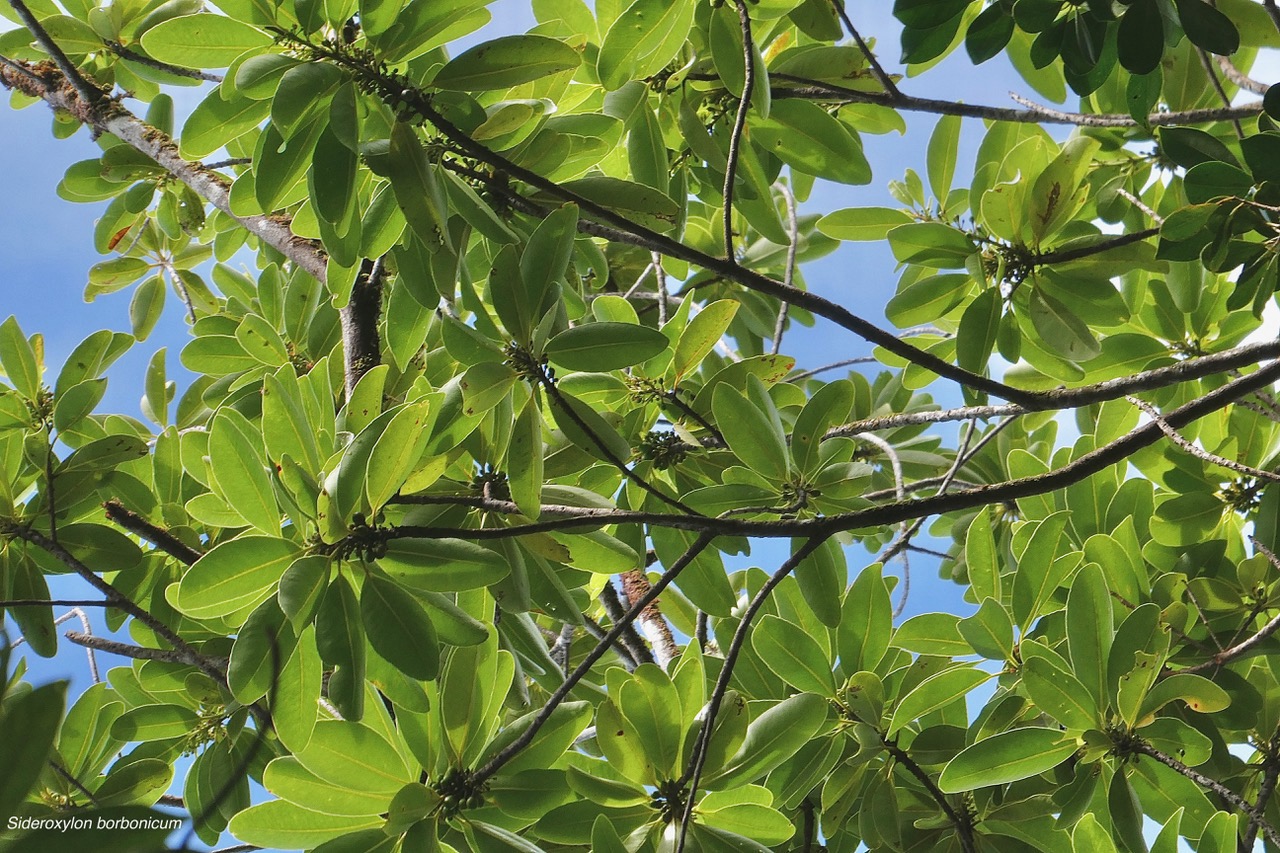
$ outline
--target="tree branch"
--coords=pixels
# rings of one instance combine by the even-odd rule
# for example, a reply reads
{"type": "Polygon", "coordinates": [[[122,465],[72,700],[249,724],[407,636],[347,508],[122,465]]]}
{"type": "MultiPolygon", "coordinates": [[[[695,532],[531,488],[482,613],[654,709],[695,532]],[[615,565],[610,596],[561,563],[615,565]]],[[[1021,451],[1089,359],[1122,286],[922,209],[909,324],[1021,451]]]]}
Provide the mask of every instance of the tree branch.
{"type": "Polygon", "coordinates": [[[216,83],[222,83],[224,78],[220,75],[196,69],[188,68],[156,60],[138,53],[116,41],[109,41],[105,42],[107,48],[121,58],[149,68],[180,77],[216,83]]]}
{"type": "MultiPolygon", "coordinates": [[[[653,648],[655,661],[663,670],[667,670],[669,665],[678,655],[679,651],[670,626],[659,608],[659,602],[656,598],[642,610],[637,622],[653,648]]],[[[620,574],[624,593],[628,602],[634,602],[644,599],[651,589],[651,585],[643,569],[634,569],[620,574]]]]}
{"type": "Polygon", "coordinates": [[[743,134],[756,82],[755,56],[750,17],[744,0],[732,0],[739,19],[743,43],[744,84],[737,108],[730,138],[723,188],[723,243],[726,260],[735,261],[732,220],[733,216],[733,202],[737,170],[743,134]]]}
{"type": "Polygon", "coordinates": [[[872,73],[890,98],[896,101],[902,99],[902,94],[890,76],[881,65],[854,25],[845,7],[843,0],[832,0],[836,12],[845,27],[867,60],[872,73]]]}
{"type": "Polygon", "coordinates": [[[712,535],[701,535],[663,575],[645,598],[633,603],[627,613],[589,653],[574,671],[550,697],[525,730],[514,740],[471,776],[472,783],[479,786],[490,778],[517,754],[529,745],[538,731],[548,720],[556,707],[563,702],[569,693],[626,629],[653,600],[708,546],[713,539],[712,535]]]}
{"type": "Polygon", "coordinates": [[[31,75],[17,72],[10,62],[0,66],[0,84],[40,99],[103,132],[109,132],[147,156],[218,209],[231,216],[244,228],[320,281],[324,281],[327,258],[319,242],[298,237],[291,233],[286,220],[270,216],[238,216],[232,212],[229,201],[230,185],[225,177],[200,164],[187,161],[181,157],[177,145],[170,137],[151,127],[116,102],[101,103],[96,110],[89,110],[68,86],[67,78],[51,70],[31,75]]]}
{"type": "MultiPolygon", "coordinates": [[[[1043,106],[1011,92],[1010,97],[1027,108],[1019,109],[919,97],[903,94],[896,98],[883,93],[860,91],[795,75],[776,73],[770,79],[776,83],[788,83],[792,86],[773,86],[772,95],[774,99],[797,98],[832,102],[876,104],[906,111],[940,115],[949,115],[1015,123],[1058,124],[1093,127],[1145,127],[1198,124],[1255,116],[1262,111],[1261,101],[1237,106],[1154,113],[1146,117],[1146,123],[1140,123],[1128,114],[1096,114],[1067,112],[1043,106]]],[[[700,75],[691,74],[688,79],[703,79],[700,75]]]]}
{"type": "Polygon", "coordinates": [[[345,388],[349,398],[360,378],[371,369],[381,363],[381,348],[378,330],[378,324],[382,308],[382,283],[385,272],[384,261],[380,258],[374,261],[364,260],[347,305],[339,311],[343,339],[345,388]]]}
{"type": "Polygon", "coordinates": [[[87,81],[75,65],[50,36],[22,0],[8,0],[11,6],[23,24],[32,34],[36,41],[44,51],[48,53],[59,70],[83,103],[82,108],[91,112],[105,98],[105,94],[98,86],[87,81]]]}
{"type": "Polygon", "coordinates": [[[39,547],[61,562],[123,610],[172,646],[182,662],[199,668],[220,683],[225,680],[224,672],[210,659],[198,652],[171,629],[94,572],[64,548],[37,531],[8,523],[0,522],[0,533],[16,537],[39,547]]]}
{"type": "Polygon", "coordinates": [[[881,733],[880,738],[886,750],[921,783],[955,828],[962,850],[966,853],[976,853],[972,822],[967,815],[957,811],[947,800],[946,796],[914,759],[896,741],[887,739],[881,733]]]}
{"type": "Polygon", "coordinates": [[[167,530],[151,523],[146,519],[128,509],[117,499],[113,498],[103,503],[107,518],[188,566],[194,563],[202,556],[203,552],[189,546],[167,530]]]}
{"type": "MultiPolygon", "coordinates": [[[[1133,748],[1135,752],[1148,756],[1215,794],[1239,813],[1250,819],[1254,818],[1253,807],[1242,797],[1216,780],[1200,773],[1143,741],[1139,741],[1133,748]]],[[[1273,845],[1280,846],[1280,835],[1272,825],[1261,817],[1257,815],[1257,824],[1268,841],[1273,845]]]]}
{"type": "MultiPolygon", "coordinates": [[[[188,665],[192,663],[183,652],[176,650],[153,649],[119,642],[74,631],[67,631],[64,636],[72,642],[83,647],[139,660],[151,660],[188,665]]],[[[211,661],[215,659],[205,659],[211,661]]]]}
{"type": "MultiPolygon", "coordinates": [[[[645,663],[653,663],[654,659],[651,652],[637,632],[634,624],[630,624],[621,632],[620,639],[622,644],[627,650],[633,662],[633,667],[645,663]]],[[[623,604],[619,597],[616,589],[611,581],[603,586],[599,597],[605,611],[615,626],[624,622],[627,608],[623,604]]]]}
{"type": "Polygon", "coordinates": [[[745,643],[755,617],[773,590],[810,554],[823,544],[828,537],[823,535],[808,539],[771,575],[751,600],[743,614],[727,649],[722,667],[707,704],[701,715],[702,721],[688,765],[682,779],[686,792],[684,811],[680,824],[675,853],[683,853],[697,798],[697,791],[717,716],[727,690],[738,658],[745,643]]]}

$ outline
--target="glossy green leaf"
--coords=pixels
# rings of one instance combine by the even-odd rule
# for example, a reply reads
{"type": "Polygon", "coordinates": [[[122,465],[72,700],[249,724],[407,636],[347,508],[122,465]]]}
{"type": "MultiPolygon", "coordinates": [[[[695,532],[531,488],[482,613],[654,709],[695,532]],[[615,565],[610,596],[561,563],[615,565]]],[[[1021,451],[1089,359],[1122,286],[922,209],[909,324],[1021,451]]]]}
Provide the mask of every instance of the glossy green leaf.
{"type": "Polygon", "coordinates": [[[991,736],[968,747],[961,752],[944,767],[938,781],[939,788],[946,793],[957,793],[1020,780],[1046,771],[1058,765],[1076,750],[1076,743],[1056,729],[1026,727],[1014,729],[991,736]]]}
{"type": "Polygon", "coordinates": [[[162,22],[151,28],[143,35],[142,44],[151,58],[185,67],[210,68],[227,67],[237,57],[248,50],[268,46],[272,40],[269,35],[234,18],[211,14],[179,16],[162,22]]]}
{"type": "Polygon", "coordinates": [[[251,606],[266,596],[299,553],[298,545],[283,539],[266,536],[246,536],[221,543],[203,556],[184,574],[174,597],[174,606],[196,619],[226,616],[251,606]]]}
{"type": "Polygon", "coordinates": [[[565,330],[548,341],[545,351],[548,358],[555,364],[571,370],[605,371],[629,367],[645,361],[668,348],[668,340],[661,332],[644,326],[612,322],[598,322],[585,324],[565,330]]]}
{"type": "Polygon", "coordinates": [[[433,86],[441,89],[479,91],[505,89],[576,68],[581,62],[579,53],[560,40],[538,35],[505,36],[474,46],[448,62],[436,74],[432,81],[433,86]]]}
{"type": "Polygon", "coordinates": [[[371,573],[365,580],[360,597],[360,608],[366,635],[376,652],[407,675],[417,679],[428,680],[435,678],[439,668],[439,645],[434,626],[423,606],[396,584],[371,573]]]}
{"type": "Polygon", "coordinates": [[[800,691],[822,695],[834,695],[835,687],[831,664],[818,643],[795,624],[770,614],[762,617],[751,632],[752,645],[760,656],[777,675],[800,691]]]}

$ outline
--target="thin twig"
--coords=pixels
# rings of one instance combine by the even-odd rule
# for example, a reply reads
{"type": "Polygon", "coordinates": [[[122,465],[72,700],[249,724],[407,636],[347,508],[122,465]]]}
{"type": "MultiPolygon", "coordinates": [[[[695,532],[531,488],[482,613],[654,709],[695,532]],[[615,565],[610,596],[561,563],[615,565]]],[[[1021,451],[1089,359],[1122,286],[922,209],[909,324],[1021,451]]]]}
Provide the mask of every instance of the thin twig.
{"type": "Polygon", "coordinates": [[[1127,200],[1147,216],[1158,225],[1164,224],[1164,218],[1146,204],[1137,196],[1122,187],[1116,193],[1127,200]]]}
{"type": "Polygon", "coordinates": [[[744,0],[732,0],[739,19],[743,43],[744,85],[737,108],[729,142],[723,190],[723,244],[726,261],[735,262],[733,222],[733,203],[737,170],[743,135],[756,81],[755,54],[750,17],[744,0]]]}
{"type": "Polygon", "coordinates": [[[521,734],[472,775],[472,781],[476,786],[483,784],[516,755],[531,743],[536,734],[571,691],[648,604],[658,596],[710,543],[714,537],[702,534],[671,566],[653,586],[648,596],[634,603],[623,619],[613,626],[604,640],[600,641],[548,699],[521,734]]]}
{"type": "Polygon", "coordinates": [[[90,804],[96,806],[100,805],[94,794],[73,774],[65,768],[57,761],[51,758],[47,762],[51,769],[85,796],[90,804]]]}
{"type": "Polygon", "coordinates": [[[64,633],[68,640],[83,647],[139,660],[152,660],[172,663],[191,664],[183,653],[176,650],[155,649],[128,644],[73,631],[64,633]]]}
{"type": "Polygon", "coordinates": [[[652,252],[652,267],[654,271],[658,296],[657,303],[659,325],[665,325],[668,318],[668,307],[669,299],[666,273],[662,266],[662,257],[660,253],[652,252]]]}
{"type": "Polygon", "coordinates": [[[687,792],[683,816],[680,822],[675,853],[683,853],[689,826],[697,800],[697,791],[717,716],[727,690],[738,658],[745,643],[755,617],[773,590],[808,556],[825,542],[827,536],[809,538],[772,574],[752,599],[743,613],[725,655],[720,672],[707,704],[701,715],[701,724],[688,765],[682,778],[687,792]]]}
{"type": "Polygon", "coordinates": [[[888,75],[854,25],[845,8],[843,0],[832,0],[836,12],[845,27],[867,60],[872,73],[883,88],[888,96],[895,100],[901,99],[902,95],[890,75],[888,75]]]}
{"type": "Polygon", "coordinates": [[[667,495],[631,468],[626,461],[618,457],[607,444],[582,418],[567,402],[555,384],[545,372],[539,371],[537,380],[553,403],[595,444],[603,457],[622,473],[625,478],[634,483],[641,489],[664,503],[689,515],[699,516],[702,515],[678,499],[667,495]]]}
{"type": "Polygon", "coordinates": [[[1215,454],[1198,447],[1166,423],[1162,416],[1153,406],[1133,396],[1126,396],[1127,400],[1148,415],[1174,444],[1194,457],[1210,463],[1248,476],[1280,483],[1280,474],[1250,466],[1215,454]]]}
{"type": "MultiPolygon", "coordinates": [[[[1231,100],[1221,82],[1206,51],[1202,48],[1195,48],[1201,65],[1205,73],[1224,106],[1231,107],[1231,100]]],[[[1232,118],[1231,121],[1238,139],[1243,139],[1245,135],[1243,128],[1238,118],[1232,118]]]]}
{"type": "MultiPolygon", "coordinates": [[[[786,183],[778,183],[786,204],[789,243],[787,248],[786,263],[784,274],[784,286],[790,288],[794,287],[794,275],[796,267],[796,258],[799,240],[796,199],[793,190],[786,183]]],[[[784,300],[780,305],[775,324],[771,352],[776,355],[780,350],[784,332],[788,321],[789,303],[784,300]]]]}
{"type": "Polygon", "coordinates": [[[216,83],[222,83],[224,78],[220,75],[196,69],[187,68],[153,59],[138,53],[116,41],[106,41],[106,47],[121,58],[155,70],[182,77],[216,83]]]}
{"type": "MultiPolygon", "coordinates": [[[[1248,638],[1220,651],[1209,660],[1177,671],[1184,673],[1195,673],[1206,670],[1219,668],[1244,655],[1262,643],[1280,628],[1280,615],[1279,613],[1248,638]]],[[[1261,544],[1256,538],[1251,536],[1250,538],[1256,548],[1267,557],[1273,568],[1280,569],[1280,559],[1269,549],[1261,544]]]]}
{"type": "Polygon", "coordinates": [[[1242,90],[1248,91],[1254,94],[1264,95],[1269,87],[1266,83],[1253,79],[1241,71],[1233,64],[1228,56],[1218,55],[1216,60],[1225,77],[1242,90]]]}
{"type": "Polygon", "coordinates": [[[1276,789],[1277,782],[1280,778],[1280,728],[1276,729],[1263,753],[1263,776],[1259,786],[1258,795],[1249,816],[1249,824],[1240,845],[1240,850],[1252,853],[1265,812],[1276,789]]]}
{"type": "Polygon", "coordinates": [[[924,787],[955,828],[962,850],[966,853],[975,853],[976,849],[973,834],[972,822],[965,813],[956,810],[946,798],[946,796],[932,779],[905,749],[900,746],[896,740],[890,740],[880,734],[882,744],[898,763],[908,770],[924,787]]]}
{"type": "MultiPolygon", "coordinates": [[[[1216,780],[1202,774],[1145,742],[1139,742],[1134,747],[1134,751],[1151,757],[1160,763],[1215,794],[1239,813],[1247,818],[1253,817],[1253,807],[1239,795],[1216,780]]],[[[1257,823],[1267,840],[1273,845],[1280,846],[1280,833],[1267,821],[1258,816],[1257,823]]]]}
{"type": "MultiPolygon", "coordinates": [[[[854,438],[872,444],[881,450],[890,460],[896,499],[900,502],[905,500],[904,480],[901,462],[896,450],[891,444],[873,433],[857,433],[854,438]]],[[[906,606],[910,590],[910,564],[906,552],[900,550],[903,567],[903,588],[899,601],[894,610],[894,617],[900,616],[906,606]]],[[[906,541],[909,537],[910,522],[904,520],[900,525],[900,541],[906,541]]]]}
{"type": "Polygon", "coordinates": [[[223,672],[213,661],[198,652],[166,625],[95,573],[68,551],[39,532],[26,527],[0,523],[0,532],[21,539],[41,548],[65,565],[127,613],[171,645],[181,657],[182,662],[196,666],[219,682],[224,680],[223,672]]]}

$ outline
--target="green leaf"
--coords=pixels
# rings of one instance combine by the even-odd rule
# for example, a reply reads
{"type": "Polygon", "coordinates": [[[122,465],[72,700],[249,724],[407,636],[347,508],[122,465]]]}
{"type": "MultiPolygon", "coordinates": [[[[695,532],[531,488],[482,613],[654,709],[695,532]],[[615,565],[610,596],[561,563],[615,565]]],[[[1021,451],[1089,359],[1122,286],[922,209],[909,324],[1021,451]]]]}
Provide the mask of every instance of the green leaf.
{"type": "Polygon", "coordinates": [[[778,676],[800,691],[833,697],[835,691],[835,683],[830,662],[818,643],[796,624],[770,614],[761,618],[751,632],[752,647],[778,676]]]}
{"type": "Polygon", "coordinates": [[[756,780],[789,759],[804,744],[815,737],[826,727],[829,706],[827,697],[811,693],[800,693],[773,706],[754,719],[747,728],[746,736],[737,752],[727,760],[721,772],[709,775],[706,780],[707,786],[717,790],[726,790],[756,780]]]}
{"type": "Polygon", "coordinates": [[[1127,9],[1121,18],[1117,36],[1118,57],[1122,66],[1133,75],[1144,75],[1158,68],[1164,50],[1163,33],[1163,19],[1157,0],[1135,0],[1127,9]]]}
{"type": "Polygon", "coordinates": [[[1029,302],[1029,314],[1032,325],[1048,350],[1072,362],[1084,362],[1101,355],[1101,347],[1092,331],[1069,307],[1040,289],[1032,290],[1029,302]]]}
{"type": "Polygon", "coordinates": [[[255,27],[233,18],[210,14],[196,14],[176,17],[159,23],[142,35],[141,44],[151,58],[188,68],[226,68],[239,56],[249,50],[266,47],[272,43],[271,36],[255,27]]]}
{"type": "Polygon", "coordinates": [[[1002,661],[1013,661],[1014,657],[1013,623],[1006,609],[993,598],[988,597],[983,600],[977,612],[972,616],[960,620],[957,627],[960,633],[976,652],[991,660],[1002,661]]]}
{"type": "Polygon", "coordinates": [[[725,384],[718,387],[714,393],[713,408],[716,423],[733,453],[755,472],[776,483],[788,482],[790,471],[790,455],[787,448],[785,436],[769,416],[738,390],[725,384]]]}
{"type": "Polygon", "coordinates": [[[660,331],[645,326],[613,322],[597,322],[580,325],[556,334],[546,345],[545,354],[554,364],[573,370],[600,372],[634,366],[664,351],[670,342],[660,331]]]}
{"type": "Polygon", "coordinates": [[[846,593],[842,607],[842,618],[838,627],[837,642],[841,664],[845,672],[869,671],[875,669],[887,651],[892,630],[892,606],[881,573],[881,563],[872,563],[860,572],[846,593]]]}
{"type": "Polygon", "coordinates": [[[666,674],[654,664],[644,664],[637,669],[618,691],[616,701],[623,718],[632,728],[635,736],[642,746],[657,778],[661,779],[672,778],[677,771],[683,734],[682,711],[678,693],[666,674]]]}
{"type": "Polygon", "coordinates": [[[410,227],[424,245],[434,250],[443,245],[448,233],[446,199],[437,175],[437,167],[429,162],[415,130],[407,123],[397,122],[392,131],[390,150],[386,163],[386,170],[398,205],[410,227]]]}
{"type": "Polygon", "coordinates": [[[1240,35],[1234,23],[1225,14],[1202,0],[1174,0],[1185,33],[1192,44],[1209,52],[1224,56],[1233,54],[1240,49],[1240,35]]]}
{"type": "Polygon", "coordinates": [[[32,401],[37,399],[40,386],[40,370],[34,350],[19,327],[15,316],[10,316],[0,326],[0,366],[15,389],[23,396],[32,401]]]}
{"type": "Polygon", "coordinates": [[[284,800],[272,800],[254,806],[235,815],[228,826],[229,830],[237,838],[264,848],[293,850],[310,849],[335,838],[364,829],[380,827],[385,820],[379,816],[352,816],[330,815],[305,809],[284,800]]]}
{"type": "Polygon", "coordinates": [[[153,704],[130,709],[114,721],[111,731],[113,737],[126,742],[144,742],[185,737],[196,728],[198,717],[192,709],[183,706],[168,704],[153,704]]]}
{"type": "Polygon", "coordinates": [[[1114,629],[1111,600],[1104,572],[1099,564],[1091,562],[1083,567],[1073,578],[1066,606],[1066,636],[1073,669],[1096,707],[1104,707],[1107,695],[1107,662],[1114,629]]]}
{"type": "Polygon", "coordinates": [[[221,543],[203,556],[187,570],[177,588],[173,603],[180,610],[195,619],[211,618],[229,615],[253,606],[265,597],[299,553],[298,546],[287,540],[266,536],[244,536],[221,543]]]}
{"type": "Polygon", "coordinates": [[[1025,661],[1022,671],[1023,682],[1033,702],[1046,713],[1068,729],[1080,731],[1098,727],[1101,715],[1099,706],[1081,682],[1073,675],[1054,666],[1045,658],[1033,657],[1025,661]]]}
{"type": "Polygon", "coordinates": [[[912,617],[904,622],[893,634],[892,646],[924,655],[959,656],[971,653],[969,645],[962,637],[958,629],[959,617],[948,613],[926,613],[912,617]]]}
{"type": "Polygon", "coordinates": [[[544,447],[542,435],[542,417],[536,396],[530,396],[516,418],[508,448],[505,470],[512,499],[523,514],[532,519],[537,519],[540,514],[542,488],[544,476],[544,447]]]}
{"type": "Polygon", "coordinates": [[[1020,780],[1052,769],[1076,751],[1076,742],[1056,729],[1025,727],[1003,732],[984,739],[964,749],[944,767],[938,781],[939,788],[945,793],[959,793],[1020,780]]]}
{"type": "Polygon", "coordinates": [[[577,68],[581,61],[579,53],[560,40],[543,36],[526,34],[501,37],[472,47],[447,63],[436,74],[432,81],[433,86],[440,89],[470,91],[488,91],[507,88],[534,81],[544,77],[577,68]]]}
{"type": "Polygon", "coordinates": [[[376,441],[369,457],[365,478],[366,493],[372,510],[376,512],[397,492],[417,466],[431,436],[430,425],[430,404],[426,399],[417,402],[405,404],[391,419],[376,441]]]}
{"type": "Polygon", "coordinates": [[[718,300],[707,305],[689,321],[677,340],[672,365],[675,382],[692,372],[714,348],[716,344],[723,336],[739,309],[739,303],[731,300],[718,300]]]}
{"type": "Polygon", "coordinates": [[[963,666],[942,671],[923,680],[902,698],[896,707],[885,734],[890,737],[905,725],[934,711],[944,708],[967,694],[991,678],[991,674],[967,666],[963,666]]]}
{"type": "Polygon", "coordinates": [[[433,624],[421,604],[397,585],[374,574],[370,574],[365,579],[360,598],[360,607],[366,635],[376,652],[407,675],[420,680],[433,680],[439,669],[439,644],[433,624]]]}
{"type": "Polygon", "coordinates": [[[530,313],[530,326],[536,324],[551,306],[556,295],[555,284],[565,277],[572,254],[578,221],[578,209],[576,204],[567,204],[551,212],[533,232],[520,258],[520,277],[527,294],[526,298],[530,313]]]}
{"type": "Polygon", "coordinates": [[[617,16],[601,43],[597,65],[598,77],[606,91],[618,90],[627,81],[651,77],[670,63],[683,45],[692,27],[696,5],[692,2],[659,0],[635,0],[617,16]]]}
{"type": "Polygon", "coordinates": [[[879,241],[885,239],[889,232],[897,227],[909,224],[913,221],[911,215],[902,210],[880,207],[863,207],[861,208],[847,208],[824,215],[817,221],[817,227],[820,232],[838,240],[853,241],[879,241]]]}
{"type": "Polygon", "coordinates": [[[263,463],[256,434],[257,430],[238,412],[230,408],[221,410],[213,420],[209,435],[209,456],[212,473],[222,495],[230,506],[247,521],[263,533],[274,534],[280,530],[281,520],[271,480],[263,463]]]}
{"type": "MultiPolygon", "coordinates": [[[[958,153],[962,121],[959,116],[942,116],[937,123],[928,143],[927,154],[927,172],[931,190],[935,199],[945,204],[952,186],[958,153]]],[[[1007,17],[1002,10],[996,10],[1002,19],[1007,17]]],[[[968,32],[973,33],[973,25],[968,32]]]]}
{"type": "Polygon", "coordinates": [[[67,682],[56,682],[38,687],[26,693],[9,697],[0,716],[0,723],[6,732],[20,733],[20,735],[0,739],[0,761],[6,769],[0,776],[0,811],[8,815],[16,814],[17,810],[39,778],[46,770],[46,761],[53,747],[55,735],[62,720],[65,707],[67,682]]]}
{"type": "Polygon", "coordinates": [[[799,99],[786,99],[773,105],[768,119],[758,120],[749,124],[750,140],[792,167],[808,174],[851,185],[864,185],[871,181],[871,169],[863,153],[861,143],[849,127],[815,104],[799,99]]]}

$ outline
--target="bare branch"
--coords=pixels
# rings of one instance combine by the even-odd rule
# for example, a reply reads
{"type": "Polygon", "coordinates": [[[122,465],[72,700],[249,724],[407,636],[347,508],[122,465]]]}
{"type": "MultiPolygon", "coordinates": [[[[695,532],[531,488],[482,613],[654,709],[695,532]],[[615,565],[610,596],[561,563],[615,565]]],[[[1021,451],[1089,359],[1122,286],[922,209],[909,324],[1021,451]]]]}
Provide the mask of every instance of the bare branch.
{"type": "MultiPolygon", "coordinates": [[[[191,661],[181,651],[173,650],[155,649],[128,644],[69,630],[64,636],[73,643],[88,648],[138,660],[151,660],[190,665],[191,661]]],[[[225,666],[225,660],[221,661],[225,666]]]]}
{"type": "MultiPolygon", "coordinates": [[[[678,655],[679,651],[670,626],[659,608],[659,601],[655,598],[641,613],[637,621],[642,631],[652,646],[656,662],[664,671],[678,655]]],[[[643,569],[633,569],[622,574],[623,591],[629,603],[641,600],[646,597],[651,589],[651,585],[643,569]]]]}
{"type": "Polygon", "coordinates": [[[1264,83],[1250,77],[1241,71],[1234,65],[1229,57],[1218,55],[1216,60],[1225,77],[1242,90],[1248,91],[1254,94],[1264,95],[1269,87],[1264,83]]]}
{"type": "Polygon", "coordinates": [[[1127,400],[1152,418],[1170,440],[1181,449],[1193,456],[1209,463],[1249,476],[1280,483],[1280,474],[1246,465],[1210,452],[1198,447],[1166,423],[1158,411],[1151,405],[1135,397],[1127,396],[1127,400]]]}
{"type": "Polygon", "coordinates": [[[103,504],[107,518],[186,565],[191,565],[203,556],[203,552],[189,546],[171,533],[128,509],[118,500],[113,498],[103,504]]]}
{"type": "Polygon", "coordinates": [[[149,68],[176,76],[220,84],[223,80],[223,76],[201,70],[188,68],[156,60],[136,52],[116,41],[107,41],[106,47],[121,58],[149,68]]]}
{"type": "MultiPolygon", "coordinates": [[[[1152,113],[1142,124],[1127,114],[1096,114],[1067,112],[1043,106],[1011,92],[1009,97],[1028,108],[1019,109],[911,96],[903,94],[896,98],[883,93],[861,91],[803,77],[781,73],[771,74],[772,82],[792,84],[788,86],[773,85],[772,95],[774,99],[798,98],[839,103],[861,103],[876,104],[913,112],[957,116],[1018,123],[1055,124],[1095,127],[1147,127],[1198,124],[1255,116],[1263,110],[1260,101],[1238,106],[1152,113]]],[[[703,79],[698,75],[690,74],[688,79],[703,79]]]]}
{"type": "Polygon", "coordinates": [[[731,0],[738,15],[743,43],[744,84],[737,108],[729,143],[723,190],[723,244],[726,261],[735,262],[735,253],[733,235],[733,203],[738,163],[745,125],[756,83],[755,52],[750,17],[744,0],[731,0]]]}
{"type": "MultiPolygon", "coordinates": [[[[1160,763],[1215,794],[1234,809],[1247,818],[1254,818],[1253,807],[1239,795],[1216,780],[1202,774],[1145,742],[1139,742],[1133,747],[1136,752],[1151,757],[1160,763]]],[[[1280,833],[1267,821],[1257,815],[1257,824],[1268,841],[1273,845],[1280,846],[1280,833]]]]}
{"type": "Polygon", "coordinates": [[[472,775],[472,784],[481,785],[517,754],[529,745],[536,734],[569,693],[626,629],[655,598],[709,545],[713,537],[709,535],[702,535],[667,570],[644,599],[633,603],[627,613],[589,653],[574,671],[550,697],[528,726],[521,734],[472,775]]]}
{"type": "Polygon", "coordinates": [[[854,25],[845,7],[843,0],[832,0],[836,12],[845,27],[867,60],[872,73],[883,88],[888,96],[895,100],[901,99],[903,96],[889,74],[888,75],[854,25]]]}
{"type": "MultiPolygon", "coordinates": [[[[788,243],[784,274],[784,286],[790,288],[794,286],[794,275],[796,268],[796,257],[799,241],[799,235],[795,194],[786,183],[779,183],[786,204],[788,232],[788,243]]],[[[776,355],[780,350],[784,332],[787,324],[790,303],[782,300],[776,319],[772,343],[771,353],[776,355]]]]}

